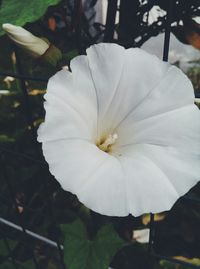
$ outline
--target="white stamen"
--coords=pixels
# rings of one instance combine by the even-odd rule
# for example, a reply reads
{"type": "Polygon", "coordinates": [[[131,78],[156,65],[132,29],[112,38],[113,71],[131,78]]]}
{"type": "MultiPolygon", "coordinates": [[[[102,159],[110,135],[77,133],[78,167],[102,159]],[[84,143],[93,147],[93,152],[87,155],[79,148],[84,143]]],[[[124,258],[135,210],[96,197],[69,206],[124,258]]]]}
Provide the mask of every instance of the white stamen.
{"type": "Polygon", "coordinates": [[[110,134],[106,140],[101,144],[99,146],[100,149],[106,152],[110,149],[108,148],[115,143],[118,137],[118,136],[116,133],[112,135],[110,134]]]}

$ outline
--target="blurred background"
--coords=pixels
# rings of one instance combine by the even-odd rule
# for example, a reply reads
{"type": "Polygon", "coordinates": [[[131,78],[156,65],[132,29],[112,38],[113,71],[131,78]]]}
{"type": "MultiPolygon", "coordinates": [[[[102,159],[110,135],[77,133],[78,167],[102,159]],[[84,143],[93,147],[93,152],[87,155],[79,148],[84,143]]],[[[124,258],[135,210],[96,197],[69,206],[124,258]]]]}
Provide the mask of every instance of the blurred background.
{"type": "Polygon", "coordinates": [[[90,0],[36,0],[31,2],[27,0],[2,0],[0,6],[0,23],[11,23],[22,26],[35,35],[47,39],[62,51],[62,59],[54,67],[41,58],[35,59],[19,48],[14,45],[0,27],[0,185],[0,269],[24,268],[51,269],[106,269],[110,268],[117,269],[167,269],[200,268],[200,185],[195,186],[188,194],[177,202],[170,212],[165,212],[153,216],[147,215],[136,218],[129,216],[124,218],[108,217],[97,214],[84,207],[74,195],[62,190],[57,182],[50,174],[42,155],[40,146],[36,141],[36,130],[44,118],[43,99],[48,78],[61,68],[69,66],[72,58],[80,54],[84,54],[87,47],[95,43],[104,42],[115,42],[127,48],[132,47],[139,47],[163,59],[164,39],[167,46],[166,32],[171,31],[169,46],[169,62],[181,68],[190,79],[194,87],[197,106],[200,106],[200,0],[194,0],[90,0]]]}

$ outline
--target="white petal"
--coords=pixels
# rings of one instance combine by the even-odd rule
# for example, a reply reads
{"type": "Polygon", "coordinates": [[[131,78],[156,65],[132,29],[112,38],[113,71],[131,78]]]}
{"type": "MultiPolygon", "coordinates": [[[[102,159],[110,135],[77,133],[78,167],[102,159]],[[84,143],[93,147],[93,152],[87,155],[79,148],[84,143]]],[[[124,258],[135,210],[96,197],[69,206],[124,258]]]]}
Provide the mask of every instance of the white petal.
{"type": "Polygon", "coordinates": [[[132,122],[140,121],[141,120],[176,109],[190,104],[194,104],[194,92],[193,87],[190,81],[187,77],[181,70],[174,66],[171,66],[165,75],[156,86],[156,87],[152,89],[144,99],[140,101],[139,106],[138,104],[135,108],[133,104],[133,109],[125,116],[123,120],[127,120],[131,119],[132,122]]]}
{"type": "Polygon", "coordinates": [[[108,154],[107,153],[107,158],[104,163],[102,163],[101,167],[96,170],[87,185],[77,193],[78,199],[82,202],[87,206],[97,212],[104,215],[111,216],[127,216],[130,212],[128,208],[127,196],[124,178],[124,172],[120,163],[116,158],[108,154]]]}
{"type": "Polygon", "coordinates": [[[171,66],[164,78],[160,83],[136,109],[134,110],[133,115],[129,115],[133,118],[134,121],[144,120],[143,119],[167,112],[176,109],[192,104],[194,104],[194,91],[191,82],[185,74],[181,70],[174,66],[171,66]]]}
{"type": "Polygon", "coordinates": [[[123,175],[119,161],[114,157],[98,149],[95,145],[83,140],[68,139],[68,140],[51,141],[43,143],[43,150],[46,160],[49,164],[50,171],[55,177],[61,185],[63,189],[71,192],[77,195],[80,201],[84,203],[88,207],[99,213],[114,216],[124,216],[129,214],[126,208],[126,194],[124,187],[123,175]]]}
{"type": "Polygon", "coordinates": [[[156,213],[164,211],[170,209],[173,203],[177,200],[179,196],[174,187],[160,168],[155,165],[152,160],[143,155],[135,151],[129,156],[126,152],[119,157],[119,159],[123,168],[125,176],[125,182],[129,212],[134,216],[138,216],[142,214],[151,212],[156,213]]]}
{"type": "MultiPolygon", "coordinates": [[[[187,192],[200,180],[200,167],[199,163],[200,159],[200,153],[197,154],[187,153],[183,151],[178,151],[175,149],[168,147],[164,147],[149,145],[138,145],[138,150],[143,154],[149,158],[162,170],[176,190],[180,196],[184,195],[187,192]]],[[[136,148],[133,149],[136,150],[136,148]]]]}
{"type": "MultiPolygon", "coordinates": [[[[106,43],[102,43],[100,44],[91,46],[87,51],[87,56],[89,60],[89,64],[94,85],[96,92],[97,103],[98,109],[98,118],[100,123],[107,112],[114,96],[117,88],[120,81],[123,68],[125,52],[125,49],[119,45],[106,43]]],[[[101,128],[98,132],[102,132],[101,128]]],[[[99,127],[100,128],[102,127],[102,123],[99,127]]]]}
{"type": "Polygon", "coordinates": [[[138,144],[149,144],[167,146],[178,148],[187,151],[187,153],[192,152],[199,152],[200,146],[200,123],[199,119],[200,115],[200,111],[198,109],[195,105],[189,105],[184,107],[177,109],[164,113],[153,116],[138,122],[134,122],[130,117],[123,122],[120,126],[117,131],[119,137],[118,141],[117,141],[119,145],[138,144]]]}
{"type": "Polygon", "coordinates": [[[45,106],[46,112],[45,123],[42,124],[38,132],[39,136],[38,138],[39,142],[59,139],[63,139],[71,137],[81,138],[93,140],[97,132],[97,114],[96,97],[95,92],[91,78],[86,56],[78,56],[72,62],[72,74],[66,70],[62,70],[50,79],[47,88],[47,92],[44,96],[46,100],[45,106]]]}
{"type": "Polygon", "coordinates": [[[200,179],[200,168],[199,164],[200,154],[187,154],[183,151],[178,151],[175,149],[168,147],[164,147],[153,145],[140,145],[125,146],[119,153],[120,157],[119,158],[127,174],[127,185],[129,188],[129,202],[132,207],[132,213],[137,212],[138,215],[147,212],[151,212],[156,213],[170,209],[177,199],[179,197],[183,195],[191,189],[200,179]]]}
{"type": "Polygon", "coordinates": [[[38,132],[38,142],[42,142],[61,139],[72,138],[79,138],[91,140],[91,134],[87,125],[82,116],[77,109],[68,103],[64,103],[62,100],[48,92],[48,101],[44,102],[44,107],[46,111],[45,122],[40,125],[38,132]]]}
{"type": "Polygon", "coordinates": [[[97,46],[93,46],[89,49],[87,51],[90,66],[97,94],[99,109],[99,119],[104,127],[108,129],[114,127],[128,114],[145,99],[148,95],[161,80],[169,69],[170,65],[161,61],[156,57],[142,50],[137,48],[125,50],[121,47],[114,44],[101,44],[97,46]],[[143,74],[149,74],[146,76],[143,74]]]}
{"type": "Polygon", "coordinates": [[[165,76],[170,66],[169,64],[161,61],[156,57],[140,49],[136,48],[131,48],[126,51],[124,61],[124,66],[122,75],[114,98],[108,112],[108,116],[114,127],[116,128],[120,123],[125,118],[141,104],[149,95],[165,76]]]}

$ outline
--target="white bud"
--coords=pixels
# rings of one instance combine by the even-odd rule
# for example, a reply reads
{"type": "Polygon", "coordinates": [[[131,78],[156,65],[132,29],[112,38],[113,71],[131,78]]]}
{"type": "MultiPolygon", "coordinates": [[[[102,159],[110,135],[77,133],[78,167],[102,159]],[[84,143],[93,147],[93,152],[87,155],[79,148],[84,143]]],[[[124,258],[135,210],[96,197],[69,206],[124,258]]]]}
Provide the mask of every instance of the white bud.
{"type": "Polygon", "coordinates": [[[42,39],[38,37],[35,36],[28,31],[23,28],[19,26],[17,26],[7,23],[6,23],[2,25],[2,27],[6,32],[10,39],[15,42],[18,46],[24,49],[34,56],[35,57],[39,57],[43,55],[47,50],[49,48],[49,44],[42,39]]]}

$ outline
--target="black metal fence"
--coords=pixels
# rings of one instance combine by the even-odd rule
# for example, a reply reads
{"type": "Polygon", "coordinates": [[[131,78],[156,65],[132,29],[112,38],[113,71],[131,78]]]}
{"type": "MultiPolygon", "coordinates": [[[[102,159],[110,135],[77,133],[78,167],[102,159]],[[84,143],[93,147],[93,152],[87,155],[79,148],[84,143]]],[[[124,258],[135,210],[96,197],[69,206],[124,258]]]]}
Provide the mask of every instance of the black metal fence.
{"type": "MultiPolygon", "coordinates": [[[[0,76],[11,76],[19,80],[23,98],[23,112],[29,127],[28,133],[36,151],[28,155],[8,147],[0,148],[0,163],[1,171],[2,187],[0,195],[1,210],[0,221],[0,244],[4,244],[4,248],[6,253],[6,260],[11,267],[16,269],[23,268],[40,268],[37,259],[37,249],[34,248],[35,242],[39,242],[40,249],[38,251],[41,253],[47,249],[50,254],[53,252],[58,264],[58,268],[65,268],[63,257],[63,246],[60,241],[59,230],[56,220],[55,209],[57,201],[54,198],[54,192],[60,188],[49,173],[47,164],[41,157],[40,149],[36,141],[36,132],[33,119],[32,111],[26,84],[26,81],[40,81],[45,82],[48,80],[41,78],[31,77],[24,75],[19,53],[17,48],[14,48],[16,59],[16,63],[17,69],[16,73],[5,72],[1,72],[0,76]],[[50,229],[51,238],[45,236],[43,232],[40,228],[41,219],[46,220],[47,218],[50,229]],[[20,174],[19,167],[23,167],[27,177],[30,169],[37,167],[37,173],[24,181],[23,176],[20,174]],[[17,237],[18,242],[26,251],[26,257],[20,259],[15,258],[25,255],[17,249],[13,250],[13,245],[17,237]],[[31,184],[32,191],[25,198],[22,191],[27,185],[31,184]],[[26,263],[27,258],[31,263],[26,263]],[[43,203],[37,203],[38,199],[43,203]],[[35,195],[40,196],[35,199],[35,195]],[[41,177],[43,182],[41,183],[41,177]]],[[[200,268],[197,266],[184,261],[179,260],[159,252],[156,246],[156,232],[157,226],[153,215],[151,213],[149,247],[149,252],[154,258],[167,260],[175,264],[180,264],[190,268],[200,268]]],[[[116,12],[120,12],[120,8],[117,0],[109,0],[105,29],[102,30],[105,42],[113,41],[116,12]]],[[[165,38],[163,46],[163,60],[168,62],[168,58],[170,39],[170,33],[171,19],[173,7],[173,0],[168,1],[165,29],[165,38]]],[[[77,42],[77,47],[81,52],[81,22],[76,30],[77,42]]],[[[182,200],[200,204],[200,200],[196,198],[194,199],[189,196],[185,196],[182,200]]]]}

